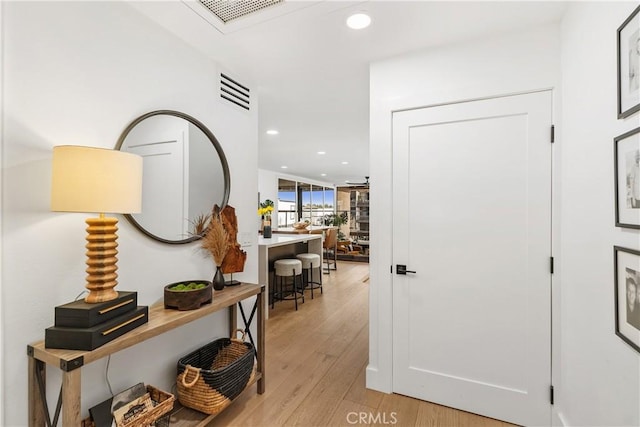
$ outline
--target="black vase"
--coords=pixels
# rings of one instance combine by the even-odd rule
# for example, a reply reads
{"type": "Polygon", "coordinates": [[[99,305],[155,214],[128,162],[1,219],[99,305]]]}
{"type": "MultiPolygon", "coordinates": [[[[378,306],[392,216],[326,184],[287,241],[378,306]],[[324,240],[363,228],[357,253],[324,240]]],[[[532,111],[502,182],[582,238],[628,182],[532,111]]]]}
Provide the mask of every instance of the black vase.
{"type": "Polygon", "coordinates": [[[214,290],[223,290],[225,286],[225,281],[224,276],[220,268],[221,267],[216,267],[216,271],[212,281],[214,290]]]}
{"type": "Polygon", "coordinates": [[[263,237],[266,238],[271,238],[272,236],[272,229],[270,225],[265,225],[263,229],[263,237]]]}

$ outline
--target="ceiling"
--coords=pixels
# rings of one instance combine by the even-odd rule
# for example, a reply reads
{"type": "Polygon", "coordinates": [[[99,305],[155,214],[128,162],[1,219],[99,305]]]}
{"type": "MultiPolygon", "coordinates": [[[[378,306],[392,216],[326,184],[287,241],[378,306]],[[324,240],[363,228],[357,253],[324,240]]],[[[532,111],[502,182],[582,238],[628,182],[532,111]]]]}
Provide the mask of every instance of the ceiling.
{"type": "Polygon", "coordinates": [[[566,6],[566,2],[518,1],[487,2],[483,1],[287,1],[223,24],[195,0],[130,3],[136,8],[218,62],[234,76],[240,76],[258,96],[259,112],[259,168],[339,185],[346,181],[363,182],[369,174],[368,156],[369,134],[369,66],[371,62],[422,49],[507,33],[560,20],[566,6]],[[357,11],[364,11],[372,17],[372,24],[364,30],[351,30],[345,24],[346,17],[357,11]],[[279,135],[266,135],[267,129],[278,129],[279,135]]]}

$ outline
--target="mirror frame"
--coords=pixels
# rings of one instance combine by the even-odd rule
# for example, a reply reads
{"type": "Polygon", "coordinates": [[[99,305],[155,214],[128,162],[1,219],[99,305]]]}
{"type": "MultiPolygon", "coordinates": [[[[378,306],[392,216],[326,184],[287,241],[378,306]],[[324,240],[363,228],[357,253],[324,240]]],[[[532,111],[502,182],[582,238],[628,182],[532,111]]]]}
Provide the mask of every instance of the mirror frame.
{"type": "MultiPolygon", "coordinates": [[[[116,144],[115,149],[120,151],[125,139],[135,126],[144,120],[151,117],[161,115],[167,115],[177,117],[186,120],[200,129],[211,142],[217,153],[223,170],[224,182],[224,192],[223,199],[219,204],[221,210],[227,205],[230,193],[230,174],[227,160],[223,150],[218,140],[208,128],[198,120],[187,114],[178,111],[170,110],[156,110],[142,115],[131,122],[124,130],[121,134],[116,144]]],[[[200,239],[203,235],[194,235],[184,239],[178,240],[169,240],[155,235],[147,230],[139,223],[135,219],[131,214],[124,214],[124,217],[136,228],[149,237],[160,242],[170,244],[186,244],[200,239]]],[[[214,204],[219,202],[213,201],[212,208],[214,204]]]]}

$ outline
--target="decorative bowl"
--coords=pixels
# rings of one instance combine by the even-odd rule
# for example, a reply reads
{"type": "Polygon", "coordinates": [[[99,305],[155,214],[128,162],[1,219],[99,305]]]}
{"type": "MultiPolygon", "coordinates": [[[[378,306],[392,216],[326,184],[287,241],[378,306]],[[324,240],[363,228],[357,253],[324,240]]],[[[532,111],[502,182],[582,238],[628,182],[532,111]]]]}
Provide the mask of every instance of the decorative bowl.
{"type": "Polygon", "coordinates": [[[293,228],[298,230],[302,230],[307,228],[310,224],[309,222],[297,222],[293,224],[293,228]]]}
{"type": "Polygon", "coordinates": [[[213,294],[212,289],[213,289],[212,282],[203,280],[187,280],[185,281],[177,282],[164,286],[164,308],[173,308],[182,311],[198,309],[201,305],[211,303],[213,294]],[[188,289],[178,290],[173,288],[177,287],[180,285],[188,285],[193,283],[196,284],[204,284],[205,286],[198,289],[188,289]]]}

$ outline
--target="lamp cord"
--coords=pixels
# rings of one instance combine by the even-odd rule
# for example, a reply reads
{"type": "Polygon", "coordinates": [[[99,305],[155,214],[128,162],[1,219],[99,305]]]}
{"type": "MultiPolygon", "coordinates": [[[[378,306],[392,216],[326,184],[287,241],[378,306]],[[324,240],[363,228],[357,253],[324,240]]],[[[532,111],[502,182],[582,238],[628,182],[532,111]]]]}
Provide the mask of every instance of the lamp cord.
{"type": "Polygon", "coordinates": [[[109,368],[111,355],[108,355],[105,370],[105,379],[111,395],[113,398],[114,394],[109,380],[109,368]]]}

